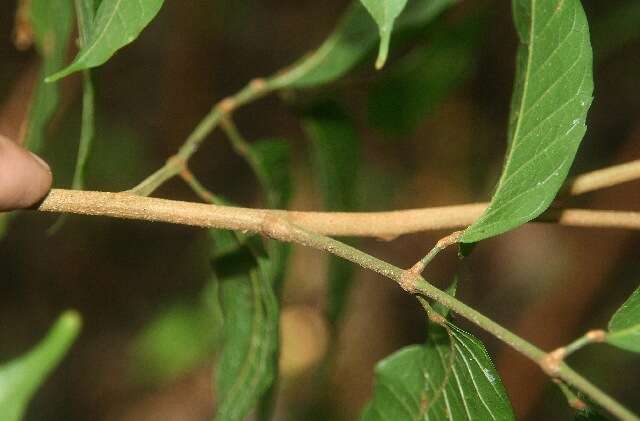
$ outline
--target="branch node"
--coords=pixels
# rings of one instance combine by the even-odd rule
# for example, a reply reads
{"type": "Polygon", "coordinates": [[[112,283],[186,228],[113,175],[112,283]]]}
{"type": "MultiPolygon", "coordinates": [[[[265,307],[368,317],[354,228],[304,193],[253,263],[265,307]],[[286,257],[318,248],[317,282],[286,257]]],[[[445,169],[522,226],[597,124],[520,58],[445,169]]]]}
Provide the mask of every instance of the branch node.
{"type": "Polygon", "coordinates": [[[599,329],[595,329],[595,330],[588,331],[585,336],[586,336],[589,341],[593,343],[600,343],[605,341],[606,339],[607,332],[603,330],[599,329]]]}
{"type": "Polygon", "coordinates": [[[259,92],[264,91],[267,86],[267,81],[263,78],[255,78],[250,81],[249,85],[251,89],[255,92],[259,92]]]}
{"type": "Polygon", "coordinates": [[[414,294],[417,292],[417,287],[418,282],[421,277],[421,273],[424,267],[423,267],[421,262],[417,262],[415,265],[408,269],[404,270],[398,282],[398,283],[402,289],[409,293],[414,294]]]}
{"type": "Polygon", "coordinates": [[[568,402],[569,406],[574,409],[578,411],[583,411],[589,408],[589,407],[582,399],[575,397],[577,398],[570,399],[568,402]]]}
{"type": "Polygon", "coordinates": [[[217,106],[221,112],[222,113],[226,115],[231,114],[235,109],[237,105],[236,101],[233,98],[229,97],[223,99],[219,102],[217,106]]]}
{"type": "Polygon", "coordinates": [[[437,242],[436,247],[442,250],[454,244],[458,243],[464,232],[464,231],[460,230],[462,231],[456,231],[445,237],[444,237],[437,242]]]}
{"type": "Polygon", "coordinates": [[[441,326],[446,326],[447,320],[443,316],[438,313],[434,311],[430,311],[429,313],[428,311],[428,317],[430,321],[441,326]]]}
{"type": "Polygon", "coordinates": [[[560,370],[562,364],[567,353],[565,347],[561,347],[548,353],[542,358],[537,362],[545,373],[552,378],[556,378],[560,370]]]}
{"type": "Polygon", "coordinates": [[[270,238],[286,242],[290,242],[293,240],[293,236],[290,224],[282,218],[275,215],[266,214],[263,218],[263,220],[260,227],[260,231],[265,235],[270,238]]]}
{"type": "Polygon", "coordinates": [[[179,174],[187,168],[187,160],[179,155],[174,155],[167,159],[167,165],[179,169],[179,174]]]}

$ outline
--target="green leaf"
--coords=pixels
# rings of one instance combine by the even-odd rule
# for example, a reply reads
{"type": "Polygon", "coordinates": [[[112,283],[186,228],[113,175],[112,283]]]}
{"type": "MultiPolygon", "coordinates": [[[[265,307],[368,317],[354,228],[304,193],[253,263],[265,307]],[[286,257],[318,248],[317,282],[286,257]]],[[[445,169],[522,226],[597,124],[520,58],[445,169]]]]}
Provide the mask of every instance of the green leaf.
{"type": "Polygon", "coordinates": [[[269,388],[277,372],[278,324],[278,304],[273,288],[274,266],[269,260],[262,256],[256,258],[253,265],[247,272],[220,279],[220,300],[224,316],[223,348],[218,363],[216,386],[218,400],[216,420],[244,420],[269,388]]]}
{"type": "Polygon", "coordinates": [[[376,68],[379,69],[383,67],[387,59],[392,30],[396,19],[406,6],[407,0],[360,0],[375,21],[378,26],[380,38],[380,43],[378,57],[376,61],[376,68]]]}
{"type": "Polygon", "coordinates": [[[324,200],[325,208],[332,211],[345,211],[354,210],[357,178],[360,158],[360,144],[358,136],[352,123],[342,108],[334,102],[325,102],[317,104],[305,112],[302,122],[302,126],[310,142],[310,149],[314,173],[324,200]]]}
{"type": "MultiPolygon", "coordinates": [[[[213,245],[212,264],[219,283],[219,294],[223,317],[223,345],[218,364],[216,383],[218,401],[216,421],[244,420],[257,406],[259,419],[267,419],[270,415],[275,394],[274,383],[278,373],[279,327],[278,295],[281,290],[290,246],[269,240],[264,248],[257,237],[249,237],[224,231],[211,230],[210,233],[213,245]]],[[[277,140],[264,140],[256,142],[248,147],[248,158],[265,191],[270,207],[286,207],[291,196],[290,149],[288,143],[277,140]]]]}
{"type": "Polygon", "coordinates": [[[474,337],[452,325],[448,324],[445,328],[435,325],[430,325],[430,333],[426,344],[406,347],[380,362],[376,368],[376,382],[372,399],[365,409],[361,419],[365,421],[388,420],[514,420],[515,416],[501,381],[482,343],[474,337]]]}
{"type": "Polygon", "coordinates": [[[610,419],[606,417],[600,412],[590,407],[586,409],[577,411],[573,421],[610,421],[610,419]]]}
{"type": "Polygon", "coordinates": [[[83,190],[85,183],[85,174],[86,164],[90,153],[95,130],[94,107],[94,90],[92,80],[89,71],[83,71],[83,91],[82,114],[82,120],[80,138],[76,162],[74,175],[72,183],[72,188],[78,190],[83,190]]]}
{"type": "Polygon", "coordinates": [[[512,100],[508,140],[509,144],[504,169],[489,207],[481,217],[465,231],[461,242],[471,243],[503,233],[535,218],[549,207],[566,177],[586,129],[585,121],[593,94],[592,57],[587,19],[579,0],[561,0],[545,1],[513,0],[514,18],[521,43],[518,52],[516,78],[512,100]]]}
{"type": "Polygon", "coordinates": [[[29,12],[30,20],[33,30],[36,48],[42,60],[42,64],[38,76],[38,81],[30,108],[26,128],[25,146],[34,151],[40,151],[44,140],[45,130],[47,125],[57,108],[59,100],[58,86],[44,83],[45,76],[59,70],[62,66],[66,55],[73,22],[73,8],[70,0],[51,1],[47,0],[31,0],[29,12]]]}
{"type": "MultiPolygon", "coordinates": [[[[354,0],[343,15],[334,31],[317,50],[295,63],[288,69],[270,78],[268,82],[274,89],[289,88],[301,88],[317,86],[337,79],[347,73],[367,55],[375,46],[378,39],[377,29],[366,9],[358,0],[354,0]]],[[[412,29],[421,26],[435,18],[446,8],[457,0],[409,0],[404,11],[395,24],[396,32],[412,29]]]]}
{"type": "Polygon", "coordinates": [[[3,421],[19,421],[23,416],[29,402],[37,390],[55,366],[57,366],[79,333],[81,322],[79,314],[73,311],[66,311],[57,321],[50,330],[46,337],[33,349],[21,357],[0,366],[0,413],[3,421]]]}
{"type": "Polygon", "coordinates": [[[426,45],[421,45],[412,51],[385,74],[374,82],[369,97],[369,115],[373,124],[389,134],[404,135],[410,134],[426,116],[434,112],[472,73],[476,63],[475,56],[483,38],[483,32],[486,26],[485,17],[474,13],[455,25],[447,24],[439,25],[428,38],[426,45]]]}
{"type": "Polygon", "coordinates": [[[211,313],[205,307],[192,304],[175,304],[157,315],[144,329],[134,341],[132,348],[132,359],[141,379],[152,384],[167,383],[174,380],[187,371],[194,368],[212,354],[215,340],[216,329],[212,327],[211,313]]]}
{"type": "MultiPolygon", "coordinates": [[[[73,179],[72,182],[72,188],[76,190],[83,190],[85,186],[85,170],[91,147],[94,135],[95,127],[94,90],[91,75],[89,70],[85,70],[81,72],[83,78],[82,115],[80,137],[73,179]]],[[[94,0],[76,0],[75,2],[80,42],[81,48],[88,41],[92,29],[94,8],[94,0]]],[[[58,231],[66,221],[69,214],[63,214],[57,220],[49,229],[47,233],[52,234],[58,231]]]]}
{"type": "Polygon", "coordinates": [[[156,15],[163,4],[163,0],[103,0],[98,7],[91,32],[89,37],[80,50],[72,63],[65,68],[47,78],[47,82],[55,81],[77,71],[102,65],[121,48],[134,41],[145,27],[149,24],[156,15]]]}
{"type": "MultiPolygon", "coordinates": [[[[314,106],[305,112],[302,122],[303,128],[310,142],[310,150],[314,177],[323,198],[324,208],[331,211],[353,211],[356,207],[357,184],[360,158],[360,145],[359,138],[352,123],[340,106],[333,102],[324,102],[314,106]]],[[[355,267],[351,263],[333,256],[329,256],[329,262],[327,279],[328,285],[327,317],[335,327],[342,314],[351,286],[355,272],[355,267]]]]}
{"type": "Polygon", "coordinates": [[[291,167],[291,158],[290,147],[288,143],[282,140],[276,139],[260,140],[250,145],[249,150],[250,157],[254,162],[254,168],[267,198],[268,205],[272,208],[285,208],[290,200],[292,192],[291,167]]]}
{"type": "MultiPolygon", "coordinates": [[[[80,138],[74,176],[72,183],[72,188],[78,190],[84,189],[84,174],[95,131],[95,119],[94,90],[90,71],[85,69],[82,73],[83,81],[82,117],[80,138]]],[[[94,0],[76,0],[76,13],[78,24],[81,48],[87,45],[90,41],[93,30],[95,5],[94,0]]]]}
{"type": "MultiPolygon", "coordinates": [[[[450,313],[450,309],[438,302],[433,303],[433,310],[435,311],[446,319],[450,313]]],[[[458,285],[458,277],[456,276],[451,283],[447,288],[445,292],[452,297],[456,296],[458,285]]]]}
{"type": "Polygon", "coordinates": [[[624,304],[618,309],[609,322],[608,328],[609,332],[606,338],[607,342],[620,348],[635,352],[640,352],[640,287],[634,291],[634,292],[624,304]]]}

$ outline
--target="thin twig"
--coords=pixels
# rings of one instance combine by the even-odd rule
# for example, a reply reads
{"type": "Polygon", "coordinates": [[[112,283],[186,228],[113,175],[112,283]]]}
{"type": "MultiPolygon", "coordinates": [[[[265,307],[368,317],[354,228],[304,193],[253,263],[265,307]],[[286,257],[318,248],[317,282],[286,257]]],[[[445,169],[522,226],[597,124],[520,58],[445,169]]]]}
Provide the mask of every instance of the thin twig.
{"type": "MultiPolygon", "coordinates": [[[[293,223],[285,217],[288,213],[235,208],[220,206],[189,203],[143,197],[120,193],[78,192],[59,190],[53,190],[39,207],[40,211],[68,212],[167,222],[246,231],[261,234],[278,241],[293,242],[308,247],[325,251],[350,261],[393,280],[408,292],[430,298],[482,328],[544,368],[544,361],[548,354],[516,335],[482,314],[429,283],[420,275],[402,269],[367,254],[355,248],[331,238],[312,232],[293,223]]],[[[635,415],[569,367],[565,362],[561,361],[551,374],[576,388],[612,414],[623,420],[640,420],[635,415]]]]}
{"type": "Polygon", "coordinates": [[[237,93],[216,103],[195,128],[185,141],[176,154],[168,159],[164,166],[153,173],[133,188],[128,191],[129,193],[144,196],[148,196],[165,182],[179,174],[184,166],[195,153],[206,138],[217,126],[223,117],[230,114],[239,107],[264,96],[273,90],[273,86],[262,79],[258,78],[253,80],[237,93]]]}
{"type": "Polygon", "coordinates": [[[567,184],[566,192],[570,195],[575,196],[602,189],[628,182],[640,179],[640,160],[635,160],[629,162],[604,168],[580,175],[575,178],[567,184]]]}

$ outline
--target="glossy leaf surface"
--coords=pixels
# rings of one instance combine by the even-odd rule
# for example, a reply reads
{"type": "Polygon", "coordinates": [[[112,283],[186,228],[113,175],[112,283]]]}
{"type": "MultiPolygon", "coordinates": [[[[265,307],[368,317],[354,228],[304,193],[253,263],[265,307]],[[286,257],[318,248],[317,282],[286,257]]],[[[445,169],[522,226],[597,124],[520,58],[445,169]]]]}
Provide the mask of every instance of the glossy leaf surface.
{"type": "Polygon", "coordinates": [[[512,100],[508,139],[509,143],[503,171],[488,209],[463,235],[462,242],[471,243],[500,234],[517,227],[537,217],[550,206],[567,175],[586,130],[585,120],[593,95],[592,56],[587,18],[579,0],[561,0],[547,1],[513,0],[514,19],[520,40],[517,58],[516,78],[512,100]]]}
{"type": "Polygon", "coordinates": [[[472,336],[449,323],[446,328],[433,325],[426,344],[406,347],[380,362],[376,368],[376,381],[372,400],[366,408],[361,419],[365,421],[420,420],[515,420],[513,411],[501,381],[482,343],[472,336]]]}
{"type": "Polygon", "coordinates": [[[47,81],[52,82],[80,70],[101,66],[121,48],[134,41],[145,27],[149,24],[156,15],[163,4],[164,0],[102,0],[96,12],[90,35],[71,64],[60,71],[48,77],[47,81]]]}
{"type": "Polygon", "coordinates": [[[607,335],[607,342],[620,348],[635,352],[640,352],[640,288],[638,288],[620,308],[616,312],[611,319],[608,326],[609,332],[607,335]]]}

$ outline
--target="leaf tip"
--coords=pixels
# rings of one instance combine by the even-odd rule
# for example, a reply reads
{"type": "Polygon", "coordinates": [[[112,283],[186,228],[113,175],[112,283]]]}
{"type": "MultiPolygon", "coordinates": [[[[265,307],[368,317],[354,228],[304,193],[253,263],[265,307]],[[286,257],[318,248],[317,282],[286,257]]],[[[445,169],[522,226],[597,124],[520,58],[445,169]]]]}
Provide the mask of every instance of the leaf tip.
{"type": "Polygon", "coordinates": [[[388,53],[388,45],[387,48],[383,48],[382,44],[381,44],[378,56],[375,63],[375,69],[377,70],[381,70],[384,66],[386,62],[388,53]]]}
{"type": "Polygon", "coordinates": [[[52,74],[48,76],[44,79],[45,83],[52,83],[57,81],[69,75],[75,71],[74,67],[69,66],[52,74]]]}
{"type": "Polygon", "coordinates": [[[82,325],[82,320],[81,316],[79,312],[75,310],[67,310],[61,315],[59,323],[62,328],[63,326],[65,330],[75,332],[79,331],[82,325]]]}
{"type": "Polygon", "coordinates": [[[379,70],[383,68],[387,60],[390,42],[390,32],[381,30],[380,33],[380,42],[378,54],[375,65],[376,70],[379,70]]]}

